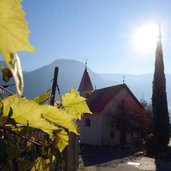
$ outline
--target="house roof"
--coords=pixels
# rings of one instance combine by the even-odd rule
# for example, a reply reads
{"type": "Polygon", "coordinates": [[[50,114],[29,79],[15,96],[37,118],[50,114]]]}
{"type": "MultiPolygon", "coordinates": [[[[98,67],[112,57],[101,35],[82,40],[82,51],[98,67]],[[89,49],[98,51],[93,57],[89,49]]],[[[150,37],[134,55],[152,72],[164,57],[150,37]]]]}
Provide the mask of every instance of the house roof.
{"type": "Polygon", "coordinates": [[[123,89],[126,89],[128,92],[136,102],[138,105],[142,105],[140,103],[130,90],[127,86],[126,84],[119,84],[119,85],[108,87],[96,90],[88,97],[87,102],[88,105],[90,109],[93,113],[101,112],[105,107],[112,99],[114,97],[123,89]]]}
{"type": "Polygon", "coordinates": [[[78,89],[79,92],[88,91],[92,91],[93,89],[93,88],[89,75],[87,71],[87,68],[85,68],[81,81],[78,89]]]}

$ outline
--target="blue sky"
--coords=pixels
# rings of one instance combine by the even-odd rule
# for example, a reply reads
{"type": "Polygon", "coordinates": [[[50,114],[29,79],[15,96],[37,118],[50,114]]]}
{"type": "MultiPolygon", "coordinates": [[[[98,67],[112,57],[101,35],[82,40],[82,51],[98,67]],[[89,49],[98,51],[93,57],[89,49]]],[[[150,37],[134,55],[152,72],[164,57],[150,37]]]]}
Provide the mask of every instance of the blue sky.
{"type": "Polygon", "coordinates": [[[72,59],[84,62],[87,58],[88,62],[88,67],[95,72],[100,73],[127,73],[136,74],[153,73],[154,67],[155,49],[148,53],[143,53],[136,50],[133,41],[133,35],[136,29],[142,25],[151,22],[160,23],[162,28],[162,40],[164,57],[165,69],[165,73],[171,73],[171,64],[170,60],[171,54],[171,4],[171,0],[23,0],[22,4],[26,14],[26,18],[28,21],[28,26],[31,32],[29,39],[33,46],[37,49],[36,53],[25,52],[20,54],[23,70],[30,71],[51,63],[56,59],[72,59]]]}

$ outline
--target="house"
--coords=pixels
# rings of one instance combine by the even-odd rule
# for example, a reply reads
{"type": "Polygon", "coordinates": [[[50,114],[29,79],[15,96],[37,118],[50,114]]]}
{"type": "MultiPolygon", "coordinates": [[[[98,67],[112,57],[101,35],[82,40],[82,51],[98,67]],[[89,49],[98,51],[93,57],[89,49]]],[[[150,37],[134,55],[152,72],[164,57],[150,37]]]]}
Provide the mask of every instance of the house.
{"type": "Polygon", "coordinates": [[[135,125],[141,124],[139,123],[137,124],[135,119],[131,119],[141,115],[137,114],[144,109],[140,103],[131,91],[126,84],[121,84],[113,86],[95,90],[93,92],[93,87],[86,67],[84,71],[83,76],[80,83],[78,91],[79,91],[81,95],[87,98],[87,103],[89,107],[93,114],[92,115],[86,114],[83,116],[80,122],[80,141],[81,143],[97,145],[112,145],[123,144],[132,142],[132,139],[139,137],[139,131],[135,125]],[[132,125],[132,130],[131,128],[132,125]]]}

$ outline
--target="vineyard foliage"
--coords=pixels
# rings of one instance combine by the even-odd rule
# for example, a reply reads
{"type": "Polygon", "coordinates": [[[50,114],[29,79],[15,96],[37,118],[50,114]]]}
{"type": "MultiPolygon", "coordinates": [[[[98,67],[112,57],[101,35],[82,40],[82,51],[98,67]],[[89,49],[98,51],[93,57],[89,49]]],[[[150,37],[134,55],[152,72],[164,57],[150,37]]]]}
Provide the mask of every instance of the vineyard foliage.
{"type": "MultiPolygon", "coordinates": [[[[66,94],[67,95],[62,96],[62,98],[65,103],[66,107],[62,105],[60,109],[55,106],[46,105],[42,105],[38,103],[34,100],[29,100],[24,97],[20,97],[16,94],[8,97],[2,100],[2,116],[8,117],[9,113],[12,108],[11,118],[13,118],[16,122],[26,126],[29,124],[29,127],[40,129],[46,133],[49,134],[52,139],[54,135],[53,132],[59,130],[58,137],[62,138],[66,138],[65,137],[64,129],[61,133],[61,127],[66,129],[71,132],[78,134],[77,130],[77,126],[75,120],[79,119],[81,114],[84,113],[91,113],[85,101],[85,98],[79,96],[79,94],[75,91],[77,90],[71,90],[71,92],[66,94]]],[[[66,145],[57,145],[61,148],[58,150],[62,151],[65,146],[66,145]]],[[[37,99],[39,98],[34,98],[37,99]]]]}
{"type": "MultiPolygon", "coordinates": [[[[35,50],[28,40],[29,32],[30,32],[27,26],[27,22],[24,17],[25,13],[22,8],[21,0],[0,0],[0,36],[1,40],[0,47],[0,51],[8,68],[1,67],[4,81],[8,82],[12,75],[14,79],[16,87],[16,94],[12,94],[9,96],[0,99],[0,128],[9,132],[5,137],[5,140],[0,141],[0,148],[1,152],[0,163],[0,169],[8,168],[9,170],[17,164],[19,169],[19,164],[21,161],[24,166],[24,161],[28,164],[27,160],[31,162],[29,167],[33,170],[39,169],[48,163],[48,171],[51,164],[55,161],[58,149],[61,152],[68,144],[68,132],[72,132],[78,134],[77,120],[81,119],[81,115],[85,113],[92,114],[86,103],[86,99],[80,96],[76,90],[72,90],[62,96],[60,101],[56,101],[54,106],[43,103],[46,101],[52,96],[50,91],[43,94],[30,100],[22,96],[23,89],[24,85],[20,60],[17,54],[18,51],[30,51],[34,52],[35,50]],[[39,145],[38,151],[34,144],[39,145]]],[[[1,85],[1,89],[5,89],[1,85]]]]}

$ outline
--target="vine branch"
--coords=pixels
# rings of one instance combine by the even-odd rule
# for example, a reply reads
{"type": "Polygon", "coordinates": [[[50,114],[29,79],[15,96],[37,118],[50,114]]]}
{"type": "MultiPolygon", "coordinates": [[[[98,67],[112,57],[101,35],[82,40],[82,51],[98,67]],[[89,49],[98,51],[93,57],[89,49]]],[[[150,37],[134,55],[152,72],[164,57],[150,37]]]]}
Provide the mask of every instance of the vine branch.
{"type": "Polygon", "coordinates": [[[41,144],[32,140],[25,137],[7,128],[2,126],[0,126],[0,129],[4,129],[4,130],[9,132],[21,138],[34,144],[40,146],[41,144]]]}
{"type": "Polygon", "coordinates": [[[12,92],[1,85],[0,84],[0,88],[7,92],[11,95],[15,94],[13,93],[12,92]]]}

